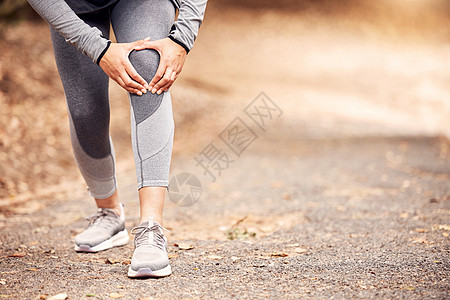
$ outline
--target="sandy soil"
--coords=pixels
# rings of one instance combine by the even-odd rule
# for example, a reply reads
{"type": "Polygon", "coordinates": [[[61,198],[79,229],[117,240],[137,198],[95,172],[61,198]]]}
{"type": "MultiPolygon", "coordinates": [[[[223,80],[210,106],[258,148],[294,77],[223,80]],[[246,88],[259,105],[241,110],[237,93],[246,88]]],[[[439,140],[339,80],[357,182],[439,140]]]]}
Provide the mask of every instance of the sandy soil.
{"type": "MultiPolygon", "coordinates": [[[[265,297],[318,298],[399,298],[448,297],[450,198],[449,91],[450,68],[448,37],[450,29],[445,1],[432,0],[427,7],[420,1],[348,1],[346,5],[325,1],[261,1],[211,1],[200,36],[172,93],[176,126],[172,173],[191,172],[201,179],[204,195],[194,206],[182,207],[167,200],[166,218],[174,276],[158,281],[130,281],[124,276],[133,245],[89,256],[72,253],[72,239],[86,224],[83,218],[93,212],[94,206],[75,167],[70,149],[64,100],[54,64],[46,25],[38,22],[24,22],[3,32],[0,41],[0,243],[1,297],[38,298],[66,292],[72,298],[87,298],[90,293],[103,300],[118,292],[125,300],[146,296],[158,298],[261,298],[265,297]],[[222,176],[214,183],[195,164],[194,157],[211,142],[226,147],[218,136],[234,118],[239,117],[251,124],[243,109],[263,91],[284,111],[264,130],[252,125],[258,138],[222,176]],[[192,251],[181,250],[174,243],[192,244],[192,251]],[[104,262],[109,258],[115,261],[112,265],[104,262]],[[229,241],[230,234],[239,239],[229,241]]],[[[129,109],[125,92],[111,84],[112,135],[116,145],[120,194],[127,207],[127,228],[137,223],[138,208],[133,161],[129,140],[129,109]]]]}

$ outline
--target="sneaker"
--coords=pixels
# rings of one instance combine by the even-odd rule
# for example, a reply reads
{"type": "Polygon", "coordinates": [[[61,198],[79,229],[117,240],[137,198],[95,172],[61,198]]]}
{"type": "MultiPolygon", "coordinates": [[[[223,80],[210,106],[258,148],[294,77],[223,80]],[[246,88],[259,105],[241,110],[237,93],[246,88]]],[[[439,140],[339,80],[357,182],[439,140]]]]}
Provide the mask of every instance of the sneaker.
{"type": "Polygon", "coordinates": [[[113,209],[103,208],[99,208],[96,214],[88,218],[90,223],[87,229],[75,237],[75,251],[80,252],[96,252],[112,248],[118,246],[122,246],[128,243],[129,239],[128,233],[125,227],[125,215],[122,202],[120,205],[121,215],[119,216],[113,209]]]}
{"type": "Polygon", "coordinates": [[[162,277],[172,274],[169,262],[167,251],[167,240],[162,231],[164,228],[159,223],[154,222],[153,218],[149,218],[149,222],[144,222],[132,229],[132,232],[135,236],[135,249],[128,272],[128,277],[135,278],[162,277]]]}

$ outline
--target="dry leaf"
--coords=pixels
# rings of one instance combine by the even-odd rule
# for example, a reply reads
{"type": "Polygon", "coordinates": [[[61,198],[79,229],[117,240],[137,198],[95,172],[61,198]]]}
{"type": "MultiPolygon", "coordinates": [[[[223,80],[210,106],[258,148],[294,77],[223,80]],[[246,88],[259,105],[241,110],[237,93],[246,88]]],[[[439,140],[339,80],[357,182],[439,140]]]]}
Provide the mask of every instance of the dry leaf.
{"type": "Polygon", "coordinates": [[[64,293],[62,293],[55,295],[50,297],[50,298],[47,299],[49,300],[64,300],[68,298],[68,295],[64,293]]]}
{"type": "Polygon", "coordinates": [[[450,231],[450,225],[439,225],[438,228],[443,230],[450,231]]]}
{"type": "Polygon", "coordinates": [[[287,253],[281,252],[273,252],[275,253],[271,253],[270,256],[277,257],[287,257],[288,255],[287,253]]]}
{"type": "Polygon", "coordinates": [[[25,252],[16,252],[16,253],[6,256],[9,257],[22,257],[28,254],[25,252]]]}
{"type": "Polygon", "coordinates": [[[420,228],[416,228],[415,231],[419,233],[425,233],[428,231],[426,229],[420,228]]]}
{"type": "Polygon", "coordinates": [[[258,256],[255,258],[259,258],[265,260],[270,260],[270,257],[266,256],[258,256]]]}
{"type": "Polygon", "coordinates": [[[264,267],[267,265],[263,262],[258,262],[260,263],[256,263],[252,265],[253,267],[260,268],[264,267]]]}
{"type": "Polygon", "coordinates": [[[131,264],[131,260],[127,259],[122,261],[122,265],[130,265],[131,264]]]}
{"type": "Polygon", "coordinates": [[[209,259],[215,260],[219,260],[223,258],[222,256],[212,255],[208,256],[209,259]]]}
{"type": "Polygon", "coordinates": [[[291,194],[287,193],[283,193],[282,198],[285,200],[291,200],[292,198],[291,194]]]}
{"type": "Polygon", "coordinates": [[[307,251],[307,249],[303,248],[297,248],[296,247],[295,252],[300,254],[308,252],[307,251]]]}
{"type": "Polygon", "coordinates": [[[38,271],[38,269],[34,268],[31,268],[26,270],[30,271],[38,271]]]}
{"type": "Polygon", "coordinates": [[[422,238],[416,238],[411,241],[415,244],[419,243],[421,244],[425,244],[429,245],[430,244],[434,244],[434,242],[432,241],[427,241],[426,239],[422,238]]]}
{"type": "Polygon", "coordinates": [[[280,188],[284,186],[284,182],[280,181],[274,181],[271,183],[271,187],[274,188],[280,188]]]}
{"type": "Polygon", "coordinates": [[[181,250],[189,250],[194,248],[195,247],[191,244],[185,243],[180,243],[178,244],[173,244],[176,246],[181,250]]]}
{"type": "Polygon", "coordinates": [[[334,208],[338,211],[342,211],[340,212],[346,211],[346,207],[341,205],[338,205],[334,208]]]}
{"type": "Polygon", "coordinates": [[[107,258],[105,261],[106,264],[116,264],[121,263],[121,261],[117,259],[113,258],[107,258]]]}
{"type": "Polygon", "coordinates": [[[112,292],[114,293],[110,293],[110,298],[121,298],[125,296],[123,294],[112,292]]]}
{"type": "Polygon", "coordinates": [[[177,258],[180,256],[177,254],[168,254],[168,258],[170,259],[177,258]]]}

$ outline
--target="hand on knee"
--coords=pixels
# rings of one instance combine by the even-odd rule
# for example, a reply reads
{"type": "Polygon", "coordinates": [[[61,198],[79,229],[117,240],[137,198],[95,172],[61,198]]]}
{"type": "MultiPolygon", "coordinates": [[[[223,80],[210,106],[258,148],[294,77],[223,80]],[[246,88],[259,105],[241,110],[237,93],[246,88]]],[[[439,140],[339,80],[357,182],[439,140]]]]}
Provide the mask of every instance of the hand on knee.
{"type": "Polygon", "coordinates": [[[145,42],[145,39],[131,43],[111,43],[111,44],[99,63],[100,66],[108,76],[116,82],[123,88],[129,92],[140,95],[146,92],[149,87],[147,82],[143,78],[135,69],[129,59],[129,54],[136,47],[145,42]]]}
{"type": "Polygon", "coordinates": [[[148,90],[154,93],[160,94],[166,91],[170,88],[181,72],[186,58],[187,53],[184,48],[168,38],[154,41],[147,40],[138,45],[134,50],[154,49],[160,54],[160,61],[157,70],[149,84],[148,90]]]}

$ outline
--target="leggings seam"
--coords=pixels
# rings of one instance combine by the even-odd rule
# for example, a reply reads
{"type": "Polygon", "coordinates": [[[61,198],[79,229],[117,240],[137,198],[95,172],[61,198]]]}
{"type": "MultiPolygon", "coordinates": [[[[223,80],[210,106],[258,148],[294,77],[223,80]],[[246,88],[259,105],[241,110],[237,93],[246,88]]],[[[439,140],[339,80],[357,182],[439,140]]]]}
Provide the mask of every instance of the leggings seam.
{"type": "Polygon", "coordinates": [[[141,160],[141,164],[142,166],[142,162],[143,162],[153,157],[158,154],[166,148],[170,141],[171,136],[174,131],[174,126],[172,126],[172,128],[166,143],[164,145],[159,151],[148,157],[143,160],[142,161],[141,157],[139,157],[141,160]]]}
{"type": "MultiPolygon", "coordinates": [[[[136,149],[136,153],[138,156],[140,163],[140,181],[143,182],[143,161],[140,152],[139,145],[138,128],[137,124],[136,123],[135,129],[136,149]]],[[[134,110],[133,108],[133,112],[134,114],[134,110]]]]}
{"type": "MultiPolygon", "coordinates": [[[[116,173],[115,160],[112,154],[112,151],[110,151],[110,154],[109,154],[112,161],[113,169],[113,173],[114,187],[114,191],[117,187],[117,180],[115,175],[116,173]]],[[[110,147],[111,149],[111,146],[110,147]]]]}

